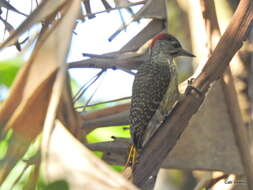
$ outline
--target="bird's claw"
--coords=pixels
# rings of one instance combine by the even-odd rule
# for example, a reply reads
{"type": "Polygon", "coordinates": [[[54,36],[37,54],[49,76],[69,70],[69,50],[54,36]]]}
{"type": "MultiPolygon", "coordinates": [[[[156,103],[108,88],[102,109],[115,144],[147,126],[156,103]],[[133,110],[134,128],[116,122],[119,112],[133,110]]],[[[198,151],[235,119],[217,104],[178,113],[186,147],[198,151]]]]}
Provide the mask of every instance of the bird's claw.
{"type": "Polygon", "coordinates": [[[188,80],[188,85],[185,91],[185,96],[187,96],[192,92],[190,91],[195,91],[198,95],[200,97],[204,94],[201,92],[202,91],[197,88],[193,86],[192,85],[192,84],[194,80],[194,78],[190,78],[192,79],[188,80]]]}

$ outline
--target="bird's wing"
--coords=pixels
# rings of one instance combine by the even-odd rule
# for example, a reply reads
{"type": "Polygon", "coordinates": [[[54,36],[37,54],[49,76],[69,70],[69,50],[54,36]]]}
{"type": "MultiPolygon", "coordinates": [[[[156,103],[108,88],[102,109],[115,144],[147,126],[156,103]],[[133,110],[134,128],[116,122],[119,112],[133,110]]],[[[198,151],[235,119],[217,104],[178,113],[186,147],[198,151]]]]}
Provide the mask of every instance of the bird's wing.
{"type": "Polygon", "coordinates": [[[140,66],[136,75],[133,86],[131,107],[130,111],[130,115],[131,133],[134,145],[138,148],[142,148],[143,138],[147,125],[155,113],[159,106],[168,87],[170,81],[169,68],[169,64],[155,64],[147,63],[140,66]]]}
{"type": "Polygon", "coordinates": [[[177,102],[178,102],[180,94],[178,90],[177,72],[176,69],[175,65],[172,64],[170,68],[170,77],[168,86],[164,95],[159,106],[151,119],[150,119],[148,124],[146,128],[147,128],[143,137],[143,141],[142,145],[144,146],[147,142],[154,134],[156,131],[161,125],[164,120],[166,115],[170,114],[177,102]]]}

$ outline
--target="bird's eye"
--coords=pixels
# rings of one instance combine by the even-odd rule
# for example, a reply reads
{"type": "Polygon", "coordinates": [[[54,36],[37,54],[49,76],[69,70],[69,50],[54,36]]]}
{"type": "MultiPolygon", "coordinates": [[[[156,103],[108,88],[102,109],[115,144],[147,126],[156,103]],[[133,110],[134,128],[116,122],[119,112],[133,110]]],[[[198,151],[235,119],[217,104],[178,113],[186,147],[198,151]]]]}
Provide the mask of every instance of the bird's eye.
{"type": "Polygon", "coordinates": [[[181,48],[181,45],[177,42],[172,45],[176,48],[181,48]]]}

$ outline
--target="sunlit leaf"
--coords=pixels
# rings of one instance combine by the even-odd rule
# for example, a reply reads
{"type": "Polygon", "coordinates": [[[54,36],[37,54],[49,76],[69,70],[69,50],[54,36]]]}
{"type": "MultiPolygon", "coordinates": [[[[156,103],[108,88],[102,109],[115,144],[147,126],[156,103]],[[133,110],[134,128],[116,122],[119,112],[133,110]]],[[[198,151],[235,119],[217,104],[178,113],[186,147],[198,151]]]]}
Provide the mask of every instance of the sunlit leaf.
{"type": "Polygon", "coordinates": [[[20,68],[21,63],[22,61],[18,59],[16,59],[12,60],[4,61],[0,62],[0,74],[1,72],[0,79],[0,84],[3,84],[7,86],[8,87],[10,87],[15,78],[15,77],[17,73],[20,68]]]}
{"type": "Polygon", "coordinates": [[[106,141],[110,141],[112,140],[112,136],[117,137],[130,138],[130,135],[129,130],[125,130],[125,127],[127,126],[120,126],[115,127],[109,127],[99,128],[95,130],[89,134],[87,135],[87,139],[89,143],[93,143],[106,141]]]}
{"type": "MultiPolygon", "coordinates": [[[[78,14],[80,1],[75,1],[74,9],[69,10],[71,6],[64,7],[63,13],[67,13],[61,17],[63,18],[57,21],[53,27],[45,28],[40,37],[30,59],[26,65],[25,63],[13,85],[9,96],[0,108],[0,125],[5,126],[5,130],[12,128],[14,134],[9,148],[8,149],[6,157],[1,163],[0,181],[2,182],[17,162],[24,154],[31,143],[41,131],[47,110],[47,108],[51,94],[52,87],[54,83],[55,77],[60,66],[64,65],[72,34],[72,29],[74,26],[74,21],[78,14]],[[62,48],[55,48],[60,46],[62,48]],[[67,27],[70,30],[66,30],[67,27]]],[[[52,7],[46,7],[51,10],[44,10],[45,7],[42,8],[34,20],[43,18],[57,9],[62,5],[62,1],[50,3],[52,1],[43,1],[42,3],[47,2],[46,5],[50,4],[52,7]]],[[[61,76],[64,76],[66,68],[62,68],[61,76]]],[[[68,6],[72,4],[69,0],[68,6]]]]}
{"type": "Polygon", "coordinates": [[[60,181],[56,181],[49,184],[45,187],[45,190],[69,190],[69,187],[67,182],[63,180],[58,180],[60,181]]]}
{"type": "Polygon", "coordinates": [[[50,176],[50,180],[65,179],[67,180],[71,189],[75,189],[110,190],[118,190],[123,189],[128,190],[132,190],[136,189],[132,184],[127,181],[120,175],[112,170],[102,161],[93,155],[89,150],[73,137],[59,121],[56,121],[54,129],[52,135],[50,146],[48,152],[47,172],[46,176],[50,176]],[[59,147],[65,147],[63,149],[59,147]]]}

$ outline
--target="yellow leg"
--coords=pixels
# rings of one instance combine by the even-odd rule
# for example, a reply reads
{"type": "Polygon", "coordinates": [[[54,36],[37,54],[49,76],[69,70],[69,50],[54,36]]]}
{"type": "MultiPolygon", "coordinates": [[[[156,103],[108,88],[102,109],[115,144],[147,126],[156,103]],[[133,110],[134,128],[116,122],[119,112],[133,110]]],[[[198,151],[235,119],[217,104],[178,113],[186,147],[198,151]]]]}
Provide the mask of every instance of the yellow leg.
{"type": "Polygon", "coordinates": [[[126,164],[125,164],[123,172],[122,170],[122,175],[127,179],[131,181],[132,181],[133,177],[133,167],[136,161],[137,154],[137,150],[136,149],[132,144],[129,149],[129,152],[126,164]]]}
{"type": "Polygon", "coordinates": [[[125,168],[129,166],[133,166],[135,162],[136,158],[137,152],[136,148],[132,145],[130,147],[127,161],[125,165],[125,168]]]}

